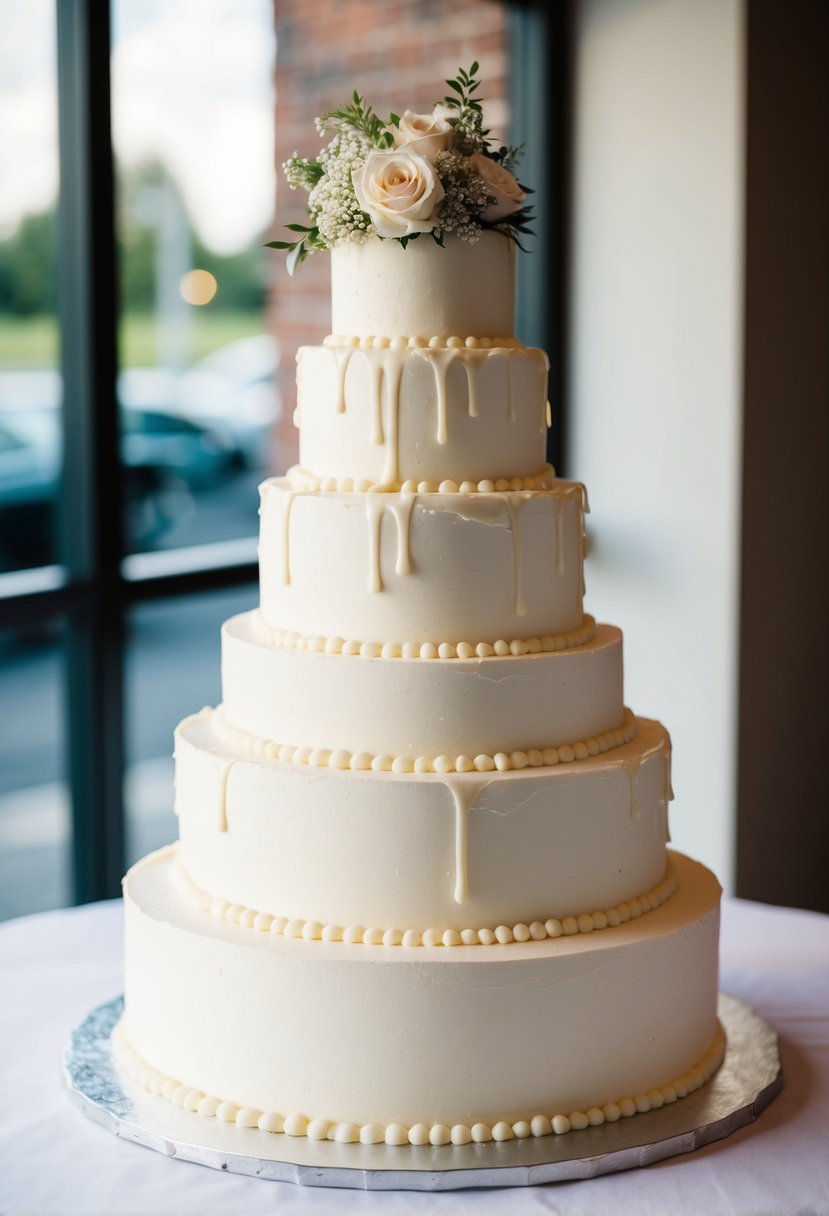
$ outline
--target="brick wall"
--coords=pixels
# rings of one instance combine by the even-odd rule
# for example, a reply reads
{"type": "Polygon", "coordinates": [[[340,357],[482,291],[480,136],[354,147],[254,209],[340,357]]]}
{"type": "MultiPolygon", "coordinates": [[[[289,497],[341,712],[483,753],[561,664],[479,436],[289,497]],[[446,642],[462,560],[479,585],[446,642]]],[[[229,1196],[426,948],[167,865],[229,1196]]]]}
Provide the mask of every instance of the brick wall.
{"type": "MultiPolygon", "coordinates": [[[[279,167],[295,150],[304,155],[315,155],[321,143],[313,124],[314,117],[347,101],[355,87],[378,112],[426,111],[447,91],[442,81],[475,60],[479,61],[487,125],[499,134],[506,128],[506,6],[488,0],[275,0],[277,47],[276,70],[276,162],[279,167]]],[[[269,251],[269,324],[279,339],[281,350],[281,386],[284,406],[279,438],[279,465],[284,468],[296,461],[297,432],[293,427],[295,356],[298,345],[319,343],[329,331],[329,258],[324,252],[314,255],[289,279],[282,252],[269,251]]],[[[272,239],[283,239],[282,226],[290,222],[305,222],[304,193],[289,190],[279,170],[272,239]]]]}

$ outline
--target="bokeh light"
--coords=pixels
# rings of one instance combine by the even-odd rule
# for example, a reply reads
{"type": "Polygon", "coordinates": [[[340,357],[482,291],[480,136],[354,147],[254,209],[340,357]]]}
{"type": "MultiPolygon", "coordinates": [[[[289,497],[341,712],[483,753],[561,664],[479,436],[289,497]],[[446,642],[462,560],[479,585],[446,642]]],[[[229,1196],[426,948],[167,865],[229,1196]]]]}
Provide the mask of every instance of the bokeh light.
{"type": "Polygon", "coordinates": [[[214,298],[218,286],[217,281],[213,274],[203,269],[193,269],[185,274],[180,281],[180,292],[185,301],[193,305],[204,305],[208,303],[214,298]]]}

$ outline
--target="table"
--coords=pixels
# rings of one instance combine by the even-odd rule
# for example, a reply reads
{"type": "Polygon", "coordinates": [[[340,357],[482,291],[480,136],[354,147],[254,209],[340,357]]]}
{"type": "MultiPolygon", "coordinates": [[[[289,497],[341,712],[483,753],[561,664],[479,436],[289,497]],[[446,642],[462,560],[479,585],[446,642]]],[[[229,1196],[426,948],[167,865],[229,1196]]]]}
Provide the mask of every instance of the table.
{"type": "Polygon", "coordinates": [[[80,1115],[62,1088],[61,1057],[66,1036],[91,1008],[121,992],[121,901],[41,914],[0,925],[0,974],[4,980],[0,1005],[0,1074],[4,1099],[0,1105],[0,1212],[15,1216],[168,1216],[271,1213],[428,1214],[455,1216],[545,1212],[568,1216],[821,1216],[829,1215],[829,916],[726,899],[723,906],[721,989],[746,1001],[780,1033],[785,1089],[755,1124],[697,1153],[621,1174],[536,1188],[435,1194],[319,1190],[226,1175],[120,1141],[80,1115]]]}

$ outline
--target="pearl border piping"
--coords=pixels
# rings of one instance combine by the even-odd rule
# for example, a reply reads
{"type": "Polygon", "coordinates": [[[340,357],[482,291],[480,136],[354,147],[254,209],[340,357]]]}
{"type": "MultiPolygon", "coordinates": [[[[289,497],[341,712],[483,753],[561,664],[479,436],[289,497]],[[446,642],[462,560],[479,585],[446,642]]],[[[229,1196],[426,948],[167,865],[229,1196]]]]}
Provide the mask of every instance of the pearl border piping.
{"type": "Polygon", "coordinates": [[[307,493],[361,493],[374,492],[418,494],[463,494],[541,491],[550,491],[555,488],[556,476],[553,466],[548,464],[534,476],[487,479],[478,481],[464,480],[459,483],[449,479],[438,482],[408,480],[398,483],[377,483],[369,478],[320,476],[298,465],[291,467],[285,475],[292,488],[307,493]]]}
{"type": "Polygon", "coordinates": [[[520,770],[529,767],[547,767],[585,760],[629,743],[636,736],[636,720],[631,710],[625,708],[623,725],[617,729],[601,733],[587,740],[539,749],[519,750],[508,753],[451,756],[447,755],[410,757],[406,756],[377,755],[367,752],[353,753],[345,749],[299,747],[263,739],[227,723],[221,705],[214,714],[217,734],[231,747],[244,754],[313,767],[343,770],[403,773],[435,773],[439,774],[520,770]]]}
{"type": "Polygon", "coordinates": [[[491,928],[457,930],[429,928],[424,930],[368,928],[356,925],[342,926],[279,916],[261,912],[207,893],[197,886],[179,861],[175,870],[185,889],[185,897],[200,911],[222,920],[264,933],[309,941],[342,942],[359,945],[391,947],[422,947],[493,946],[571,936],[612,928],[636,919],[666,903],[676,893],[677,881],[674,867],[669,860],[664,879],[648,892],[604,911],[548,918],[545,922],[519,923],[511,927],[503,925],[491,928]]]}
{"type": "Polygon", "coordinates": [[[457,659],[466,660],[492,657],[523,656],[528,654],[549,653],[577,648],[592,641],[596,635],[596,622],[592,616],[585,615],[581,626],[571,631],[531,638],[472,643],[367,642],[320,635],[307,635],[270,626],[259,612],[258,622],[268,646],[277,649],[388,659],[457,659]]]}
{"type": "Polygon", "coordinates": [[[373,349],[388,348],[395,350],[435,348],[465,349],[496,349],[529,350],[518,338],[505,336],[489,337],[468,336],[464,338],[459,336],[416,336],[400,335],[393,337],[369,335],[332,335],[323,338],[323,346],[328,347],[373,349]]]}
{"type": "Polygon", "coordinates": [[[491,1125],[481,1122],[467,1124],[419,1123],[409,1127],[399,1122],[386,1125],[345,1123],[295,1112],[284,1115],[241,1106],[204,1093],[158,1071],[138,1053],[128,1040],[122,1019],[115,1028],[112,1039],[117,1060],[130,1079],[143,1089],[162,1097],[184,1110],[246,1128],[257,1128],[262,1131],[346,1143],[426,1146],[461,1145],[556,1135],[613,1122],[668,1105],[696,1091],[712,1077],[724,1059],[726,1047],[725,1033],[719,1021],[713,1042],[696,1064],[668,1084],[581,1111],[548,1114],[536,1113],[514,1122],[498,1121],[491,1125]]]}

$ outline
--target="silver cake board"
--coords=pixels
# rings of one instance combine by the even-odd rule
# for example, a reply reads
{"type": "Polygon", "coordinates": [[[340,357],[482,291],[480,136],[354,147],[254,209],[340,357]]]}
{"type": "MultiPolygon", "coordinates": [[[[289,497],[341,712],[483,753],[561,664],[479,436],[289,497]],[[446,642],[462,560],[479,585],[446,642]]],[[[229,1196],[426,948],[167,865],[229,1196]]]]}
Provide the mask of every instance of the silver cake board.
{"type": "Polygon", "coordinates": [[[122,1076],[112,1058],[111,1034],[124,1006],[120,997],[94,1009],[74,1031],[65,1051],[64,1074],[69,1092],[83,1113],[121,1138],[170,1156],[239,1174],[309,1186],[380,1190],[442,1191],[473,1187],[513,1187],[587,1178],[637,1167],[698,1149],[752,1122],[782,1089],[782,1073],[776,1033],[752,1010],[734,997],[720,996],[718,1013],[729,1041],[724,1062],[713,1078],[695,1093],[659,1110],[565,1135],[461,1146],[429,1147],[341,1144],[241,1128],[179,1109],[163,1098],[142,1091],[122,1076]]]}

